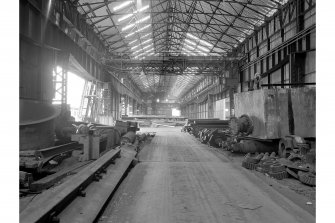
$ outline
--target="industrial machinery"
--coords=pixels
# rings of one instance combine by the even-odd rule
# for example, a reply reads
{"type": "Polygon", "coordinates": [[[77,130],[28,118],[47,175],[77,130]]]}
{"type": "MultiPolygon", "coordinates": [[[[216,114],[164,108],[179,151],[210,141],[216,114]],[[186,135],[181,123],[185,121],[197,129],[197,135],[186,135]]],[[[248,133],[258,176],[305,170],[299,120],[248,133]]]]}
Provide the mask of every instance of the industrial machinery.
{"type": "Polygon", "coordinates": [[[229,128],[229,122],[228,120],[210,119],[190,119],[184,127],[183,127],[182,131],[185,131],[190,133],[197,137],[199,137],[200,132],[205,129],[213,131],[212,130],[218,129],[221,130],[225,130],[229,128]]]}
{"type": "Polygon", "coordinates": [[[120,144],[120,133],[114,127],[110,126],[96,126],[85,132],[80,132],[71,136],[71,140],[83,145],[83,153],[79,156],[79,161],[84,161],[93,159],[97,159],[105,153],[116,146],[120,144]]]}
{"type": "Polygon", "coordinates": [[[239,139],[256,141],[261,142],[272,142],[276,151],[283,157],[287,157],[289,153],[295,149],[301,149],[306,150],[307,147],[311,147],[315,141],[315,99],[316,95],[315,88],[305,88],[265,89],[239,93],[234,95],[235,113],[238,118],[232,119],[230,123],[231,133],[239,139]]]}
{"type": "Polygon", "coordinates": [[[281,179],[289,175],[300,180],[303,183],[315,187],[315,99],[316,95],[315,88],[305,88],[273,89],[263,89],[240,93],[234,95],[235,110],[237,118],[233,118],[230,122],[230,132],[235,140],[231,140],[230,150],[236,152],[255,153],[278,152],[278,159],[283,163],[277,164],[272,163],[268,169],[266,163],[259,162],[257,165],[250,162],[250,158],[244,160],[242,166],[249,169],[255,169],[259,168],[274,178],[281,179]],[[277,174],[274,170],[268,171],[272,169],[281,169],[277,174]],[[285,166],[286,170],[282,170],[285,166]]]}

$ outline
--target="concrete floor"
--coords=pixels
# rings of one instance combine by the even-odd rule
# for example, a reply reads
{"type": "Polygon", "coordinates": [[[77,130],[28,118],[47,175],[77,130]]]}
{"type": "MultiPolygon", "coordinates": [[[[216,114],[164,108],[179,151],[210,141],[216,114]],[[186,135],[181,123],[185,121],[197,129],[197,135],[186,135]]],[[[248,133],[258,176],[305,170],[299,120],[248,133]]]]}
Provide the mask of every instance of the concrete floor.
{"type": "Polygon", "coordinates": [[[221,222],[233,223],[237,222],[274,223],[315,222],[315,217],[281,194],[268,185],[235,167],[225,156],[219,156],[205,146],[198,143],[195,138],[185,133],[181,133],[179,128],[161,128],[149,129],[141,128],[141,131],[154,131],[158,132],[151,143],[142,150],[139,155],[140,163],[131,171],[118,190],[103,214],[99,222],[141,222],[145,223],[200,222],[221,222]]]}

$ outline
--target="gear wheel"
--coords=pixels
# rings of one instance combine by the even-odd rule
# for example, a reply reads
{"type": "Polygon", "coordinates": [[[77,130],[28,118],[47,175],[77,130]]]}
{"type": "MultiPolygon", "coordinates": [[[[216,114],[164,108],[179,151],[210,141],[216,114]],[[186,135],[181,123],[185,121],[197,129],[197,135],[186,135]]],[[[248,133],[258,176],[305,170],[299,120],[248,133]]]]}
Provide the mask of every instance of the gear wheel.
{"type": "Polygon", "coordinates": [[[275,173],[282,172],[286,171],[285,166],[281,164],[277,163],[270,165],[270,172],[275,173]]]}
{"type": "Polygon", "coordinates": [[[287,174],[286,169],[285,171],[279,172],[268,172],[269,176],[270,176],[278,180],[283,180],[281,179],[287,178],[287,174]]]}
{"type": "Polygon", "coordinates": [[[303,183],[311,186],[315,186],[316,184],[316,175],[315,175],[311,173],[305,173],[301,171],[299,171],[298,173],[299,179],[299,181],[303,183]]]}
{"type": "Polygon", "coordinates": [[[258,164],[260,160],[254,157],[247,157],[245,160],[245,162],[256,164],[258,164]]]}
{"type": "Polygon", "coordinates": [[[276,157],[276,153],[274,152],[273,151],[270,155],[271,158],[275,158],[276,157]]]}
{"type": "Polygon", "coordinates": [[[291,176],[297,179],[299,179],[299,177],[294,171],[289,169],[290,168],[286,168],[286,172],[291,176]]]}
{"type": "Polygon", "coordinates": [[[303,167],[290,164],[284,164],[285,166],[291,169],[299,171],[308,172],[310,171],[308,170],[310,169],[306,168],[303,167]]]}
{"type": "Polygon", "coordinates": [[[265,172],[269,172],[270,170],[270,166],[274,164],[276,164],[279,162],[275,161],[267,161],[269,160],[265,161],[261,163],[260,162],[260,166],[264,169],[265,172]]]}
{"type": "Polygon", "coordinates": [[[242,167],[247,168],[245,169],[255,170],[259,165],[254,163],[250,163],[246,161],[242,161],[242,167]]]}
{"type": "Polygon", "coordinates": [[[267,160],[269,157],[269,153],[267,151],[262,158],[261,161],[267,160]]]}
{"type": "Polygon", "coordinates": [[[289,157],[287,159],[292,162],[302,162],[303,161],[303,157],[301,155],[297,154],[291,153],[289,157]]]}

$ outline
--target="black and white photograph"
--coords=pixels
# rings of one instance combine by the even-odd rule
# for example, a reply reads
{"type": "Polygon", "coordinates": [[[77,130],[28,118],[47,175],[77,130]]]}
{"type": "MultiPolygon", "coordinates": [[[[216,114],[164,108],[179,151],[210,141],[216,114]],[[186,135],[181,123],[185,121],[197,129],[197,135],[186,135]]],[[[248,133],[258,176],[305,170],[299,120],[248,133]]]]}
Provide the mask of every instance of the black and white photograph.
{"type": "Polygon", "coordinates": [[[6,101],[2,107],[3,129],[1,175],[4,196],[1,203],[2,222],[40,223],[294,223],[333,222],[332,209],[335,197],[333,177],[334,124],[333,73],[332,60],[334,29],[332,14],[334,6],[324,1],[316,19],[316,0],[19,0],[4,6],[2,20],[2,51],[1,60],[4,65],[1,95],[6,101]]]}

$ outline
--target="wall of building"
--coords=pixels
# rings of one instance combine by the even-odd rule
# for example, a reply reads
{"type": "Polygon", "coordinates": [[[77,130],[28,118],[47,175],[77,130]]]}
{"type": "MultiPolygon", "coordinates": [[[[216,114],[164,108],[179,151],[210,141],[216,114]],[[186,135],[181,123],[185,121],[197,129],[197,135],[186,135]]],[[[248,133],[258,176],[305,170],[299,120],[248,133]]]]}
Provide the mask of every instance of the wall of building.
{"type": "MultiPolygon", "coordinates": [[[[222,82],[219,77],[215,79],[202,89],[200,83],[183,96],[181,103],[182,115],[191,118],[198,118],[206,116],[204,111],[199,108],[198,98],[210,95],[208,98],[208,118],[217,117],[221,119],[230,117],[235,114],[233,93],[249,91],[253,86],[256,72],[261,74],[261,84],[281,84],[304,83],[315,83],[316,70],[315,65],[315,39],[316,35],[315,26],[315,0],[291,0],[271,17],[266,19],[265,23],[260,27],[256,27],[255,32],[248,37],[232,51],[231,56],[244,55],[237,65],[226,66],[227,73],[224,73],[222,82]],[[228,115],[224,115],[227,108],[230,110],[228,115]]],[[[281,88],[289,88],[292,86],[281,86],[281,88]]],[[[269,85],[264,88],[271,88],[269,85]]],[[[312,84],[307,86],[314,87],[312,84]]]]}
{"type": "Polygon", "coordinates": [[[305,83],[315,82],[315,35],[316,31],[315,26],[315,1],[305,0],[292,0],[276,13],[253,34],[237,47],[236,52],[246,55],[240,62],[240,70],[238,92],[248,91],[253,85],[253,81],[257,72],[261,75],[263,84],[305,83]]]}
{"type": "Polygon", "coordinates": [[[109,95],[110,101],[107,102],[111,107],[108,112],[103,111],[100,115],[107,119],[111,118],[116,119],[121,117],[120,107],[121,95],[125,95],[134,100],[131,104],[127,104],[127,108],[132,108],[126,112],[134,114],[138,112],[138,108],[141,108],[141,93],[136,85],[129,79],[120,74],[111,73],[104,69],[100,62],[102,57],[106,52],[105,47],[96,35],[92,27],[87,24],[85,18],[79,14],[76,7],[72,6],[70,1],[52,1],[49,7],[49,1],[37,0],[20,0],[20,98],[36,100],[51,103],[55,93],[55,87],[53,81],[53,70],[58,66],[68,70],[78,68],[74,72],[88,80],[93,80],[110,84],[109,95]],[[86,76],[80,75],[77,70],[85,72],[86,76]]]}
{"type": "Polygon", "coordinates": [[[172,115],[172,109],[175,108],[180,109],[180,105],[176,103],[160,102],[149,100],[147,103],[147,110],[145,114],[148,115],[159,115],[171,117],[172,115]]]}
{"type": "Polygon", "coordinates": [[[218,118],[224,120],[229,119],[233,113],[233,106],[231,106],[231,98],[235,89],[229,88],[223,88],[225,87],[217,84],[217,88],[214,87],[213,91],[206,92],[204,95],[201,95],[185,104],[181,104],[181,115],[185,117],[197,119],[212,118],[218,118]]]}

